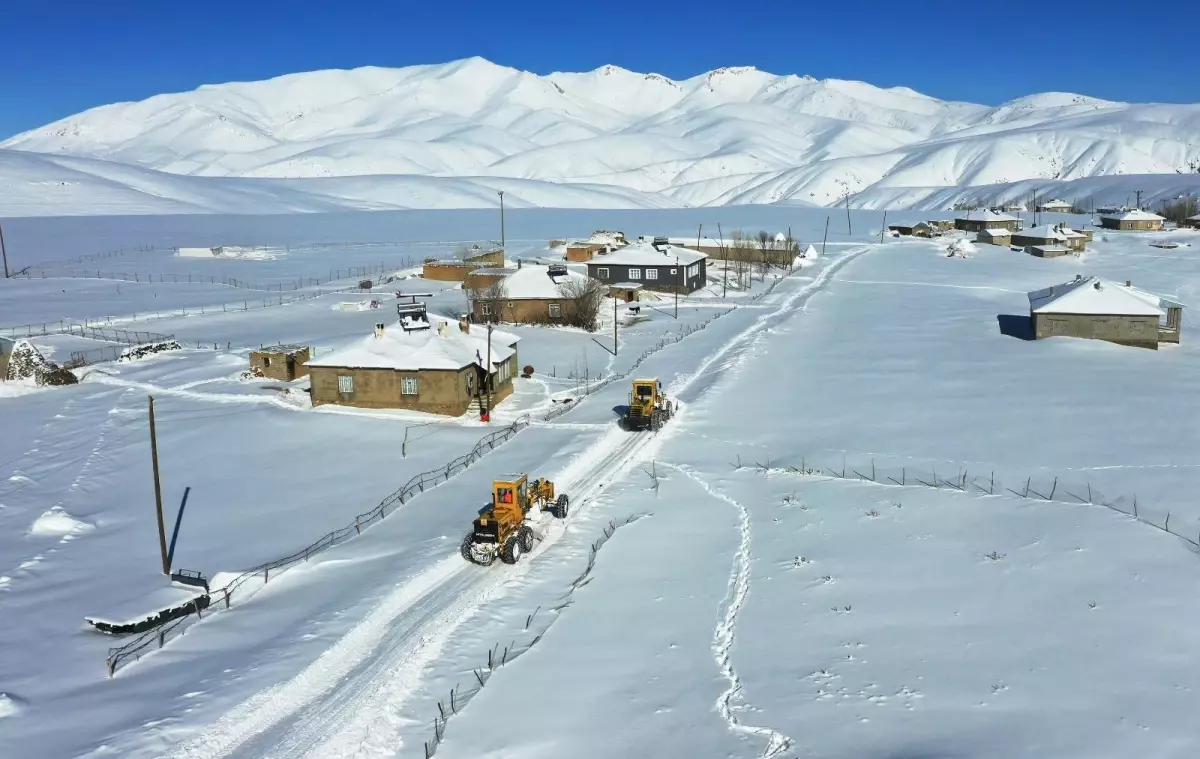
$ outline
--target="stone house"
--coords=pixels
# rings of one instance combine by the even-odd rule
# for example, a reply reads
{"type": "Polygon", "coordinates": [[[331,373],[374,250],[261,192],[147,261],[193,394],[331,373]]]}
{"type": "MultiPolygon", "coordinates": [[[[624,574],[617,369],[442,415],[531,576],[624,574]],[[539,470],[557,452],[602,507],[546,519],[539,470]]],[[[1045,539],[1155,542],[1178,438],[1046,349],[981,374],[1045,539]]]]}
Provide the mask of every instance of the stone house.
{"type": "Polygon", "coordinates": [[[1020,219],[1004,213],[998,213],[985,209],[971,210],[953,220],[956,229],[969,232],[978,232],[984,229],[1007,229],[1014,232],[1018,230],[1020,225],[1020,219]]]}
{"type": "Polygon", "coordinates": [[[571,241],[566,246],[565,260],[580,263],[590,261],[600,251],[610,252],[626,245],[627,241],[622,231],[596,230],[586,241],[571,241]]]}
{"type": "Polygon", "coordinates": [[[503,268],[505,263],[503,250],[493,250],[471,255],[462,260],[448,260],[430,259],[423,262],[422,273],[422,278],[438,281],[464,282],[474,271],[484,268],[503,268]]]}
{"type": "Polygon", "coordinates": [[[1029,293],[1030,316],[1035,339],[1060,336],[1103,340],[1123,345],[1157,349],[1160,343],[1179,343],[1183,305],[1133,287],[1129,280],[1123,285],[1098,278],[1077,276],[1073,281],[1029,293]]]}
{"type": "Polygon", "coordinates": [[[996,245],[1008,247],[1011,243],[1012,231],[1006,228],[998,228],[994,229],[982,229],[979,232],[975,241],[979,243],[996,245]]]}
{"type": "Polygon", "coordinates": [[[1064,248],[1070,251],[1082,251],[1088,239],[1087,235],[1070,229],[1064,223],[1055,225],[1045,225],[1015,232],[1011,236],[1011,245],[1027,248],[1035,246],[1055,246],[1064,248]]]}
{"type": "Polygon", "coordinates": [[[1072,204],[1062,200],[1056,199],[1044,202],[1038,205],[1036,210],[1040,212],[1059,213],[1069,213],[1074,209],[1072,204]]]}
{"type": "Polygon", "coordinates": [[[1162,230],[1164,217],[1138,209],[1134,209],[1107,214],[1101,216],[1101,228],[1124,231],[1130,230],[1153,231],[1162,230]]]}
{"type": "Polygon", "coordinates": [[[931,238],[941,233],[941,230],[936,227],[931,223],[926,221],[922,221],[912,225],[904,224],[894,224],[888,226],[888,230],[895,232],[901,236],[912,236],[926,238],[931,238]]]}
{"type": "Polygon", "coordinates": [[[378,324],[373,335],[309,362],[312,405],[333,404],[378,409],[404,409],[457,417],[480,405],[489,390],[492,407],[513,393],[513,378],[518,375],[517,335],[490,329],[480,325],[471,325],[465,318],[457,321],[425,313],[424,309],[408,306],[399,322],[390,326],[378,324]]]}
{"type": "Polygon", "coordinates": [[[640,283],[647,290],[688,294],[700,289],[707,284],[707,256],[701,252],[672,245],[664,241],[656,244],[635,243],[612,253],[600,256],[588,263],[588,276],[610,286],[619,283],[640,283]]]}
{"type": "Polygon", "coordinates": [[[310,358],[310,348],[306,346],[281,344],[261,348],[257,351],[251,351],[249,358],[251,372],[269,378],[284,382],[289,382],[308,375],[308,370],[305,364],[310,358]]]}
{"type": "Polygon", "coordinates": [[[548,266],[523,262],[518,268],[507,270],[507,274],[500,280],[500,291],[493,294],[497,297],[475,297],[471,305],[474,320],[478,322],[499,322],[540,324],[573,323],[575,303],[564,291],[564,287],[586,286],[588,277],[561,264],[548,266]]]}

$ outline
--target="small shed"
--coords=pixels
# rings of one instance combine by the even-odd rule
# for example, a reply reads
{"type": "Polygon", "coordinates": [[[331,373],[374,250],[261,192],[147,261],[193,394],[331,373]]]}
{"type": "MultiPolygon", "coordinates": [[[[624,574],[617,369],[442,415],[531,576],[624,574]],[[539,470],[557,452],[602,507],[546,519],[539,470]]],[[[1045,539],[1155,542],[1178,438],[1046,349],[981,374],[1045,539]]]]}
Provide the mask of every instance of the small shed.
{"type": "Polygon", "coordinates": [[[1185,225],[1192,228],[1200,229],[1200,214],[1189,217],[1185,220],[1185,225]]]}
{"type": "Polygon", "coordinates": [[[1029,293],[1030,313],[1035,339],[1058,336],[1097,339],[1124,345],[1157,349],[1160,343],[1178,343],[1180,339],[1182,304],[1133,287],[1131,280],[1121,284],[1097,278],[1078,275],[1073,281],[1029,293]]]}
{"type": "Polygon", "coordinates": [[[979,231],[975,242],[1008,247],[1011,243],[1012,232],[1006,228],[987,228],[979,231]]]}
{"type": "Polygon", "coordinates": [[[1036,257],[1047,258],[1061,257],[1071,255],[1072,251],[1061,245],[1053,244],[1055,245],[1046,244],[1048,245],[1037,245],[1025,246],[1025,252],[1036,257]]]}
{"type": "Polygon", "coordinates": [[[284,382],[289,382],[308,375],[309,371],[305,363],[311,359],[311,352],[308,346],[288,344],[280,344],[261,348],[250,353],[250,370],[257,375],[284,382]]]}
{"type": "Polygon", "coordinates": [[[1162,230],[1164,217],[1139,209],[1132,209],[1101,216],[1101,227],[1112,230],[1127,231],[1153,231],[1162,230]]]}
{"type": "Polygon", "coordinates": [[[640,296],[643,286],[641,283],[628,282],[613,283],[609,288],[610,296],[615,299],[626,302],[634,302],[640,300],[640,296]]]}

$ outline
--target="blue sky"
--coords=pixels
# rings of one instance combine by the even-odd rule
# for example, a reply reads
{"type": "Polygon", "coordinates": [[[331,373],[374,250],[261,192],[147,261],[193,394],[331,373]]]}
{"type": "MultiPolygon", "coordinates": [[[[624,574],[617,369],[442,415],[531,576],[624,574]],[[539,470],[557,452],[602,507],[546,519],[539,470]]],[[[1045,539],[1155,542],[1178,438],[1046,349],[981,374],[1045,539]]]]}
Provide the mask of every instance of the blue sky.
{"type": "Polygon", "coordinates": [[[1142,34],[1123,35],[1129,4],[1106,0],[1062,5],[1012,0],[1005,3],[941,2],[767,2],[711,3],[658,0],[460,2],[245,0],[57,0],[4,4],[0,78],[0,138],[94,106],[233,80],[252,80],[305,70],[432,63],[479,55],[500,64],[537,72],[589,70],[608,63],[682,79],[720,66],[751,65],[772,72],[863,80],[882,86],[904,85],[940,98],[994,104],[1035,91],[1066,90],[1115,100],[1200,102],[1200,53],[1155,12],[1142,34]]]}

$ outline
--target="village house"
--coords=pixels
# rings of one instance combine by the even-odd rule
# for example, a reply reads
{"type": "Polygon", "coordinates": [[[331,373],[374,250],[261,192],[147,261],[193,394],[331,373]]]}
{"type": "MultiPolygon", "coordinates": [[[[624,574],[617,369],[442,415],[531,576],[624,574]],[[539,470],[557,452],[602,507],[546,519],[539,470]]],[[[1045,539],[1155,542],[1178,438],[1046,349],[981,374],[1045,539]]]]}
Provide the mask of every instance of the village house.
{"type": "Polygon", "coordinates": [[[310,348],[306,346],[281,344],[262,348],[251,352],[249,357],[251,374],[285,382],[289,382],[308,375],[308,370],[305,364],[310,358],[310,348]]]}
{"type": "Polygon", "coordinates": [[[1200,214],[1193,216],[1189,217],[1185,220],[1185,224],[1191,228],[1200,229],[1200,214]]]}
{"type": "Polygon", "coordinates": [[[979,243],[996,245],[1008,247],[1011,243],[1012,231],[1006,228],[999,228],[995,229],[982,229],[979,232],[975,241],[979,243]]]}
{"type": "Polygon", "coordinates": [[[777,266],[790,266],[799,254],[798,244],[784,233],[780,232],[767,239],[765,251],[758,237],[754,236],[742,238],[674,237],[639,238],[639,242],[650,244],[666,244],[705,254],[708,258],[730,261],[760,262],[766,260],[777,266]]]}
{"type": "Polygon", "coordinates": [[[575,300],[587,285],[588,277],[561,264],[544,265],[521,262],[518,268],[506,270],[506,275],[498,281],[496,289],[475,294],[472,304],[473,319],[478,322],[500,322],[537,324],[574,323],[577,315],[573,311],[576,307],[575,300]]]}
{"type": "Polygon", "coordinates": [[[1157,349],[1160,343],[1179,343],[1183,305],[1133,287],[1129,280],[1123,285],[1094,277],[1077,276],[1074,281],[1029,293],[1030,315],[1035,339],[1062,336],[1104,340],[1124,345],[1157,349]]]}
{"type": "Polygon", "coordinates": [[[1025,252],[1032,256],[1044,258],[1053,258],[1071,255],[1072,251],[1067,248],[1057,244],[1041,245],[1027,246],[1024,248],[1025,252]]]}
{"type": "Polygon", "coordinates": [[[641,283],[645,289],[686,294],[699,290],[707,284],[707,256],[700,252],[668,244],[660,240],[654,244],[639,242],[605,255],[599,256],[588,264],[588,276],[607,285],[622,283],[641,283]]]}
{"type": "Polygon", "coordinates": [[[912,225],[901,224],[889,225],[887,230],[895,232],[901,236],[912,236],[926,238],[930,238],[940,234],[941,229],[936,228],[933,224],[923,221],[912,225]]]}
{"type": "Polygon", "coordinates": [[[1082,251],[1088,239],[1087,235],[1075,231],[1060,223],[1056,225],[1045,225],[1015,232],[1011,236],[1011,245],[1026,248],[1037,246],[1056,246],[1064,248],[1069,251],[1082,251]]]}
{"type": "Polygon", "coordinates": [[[475,271],[482,268],[499,268],[505,266],[504,251],[497,249],[484,252],[473,252],[462,260],[454,259],[428,259],[423,263],[422,272],[422,278],[437,281],[464,282],[475,271]]]}
{"type": "Polygon", "coordinates": [[[308,363],[313,405],[333,404],[378,409],[405,409],[450,416],[462,415],[489,395],[491,408],[513,392],[513,378],[518,374],[517,336],[493,329],[478,325],[472,325],[465,317],[457,321],[426,313],[424,303],[398,305],[399,321],[391,326],[377,323],[374,334],[308,363]]]}
{"type": "Polygon", "coordinates": [[[978,232],[984,229],[1006,229],[1016,232],[1019,228],[1021,222],[1018,218],[1002,213],[997,213],[985,209],[968,211],[964,215],[955,218],[954,223],[956,229],[969,232],[978,232]]]}
{"type": "Polygon", "coordinates": [[[1162,229],[1164,217],[1138,209],[1120,211],[1101,216],[1101,228],[1113,230],[1131,230],[1154,231],[1162,229]]]}
{"type": "Polygon", "coordinates": [[[592,260],[596,253],[600,251],[610,252],[628,244],[623,231],[596,230],[586,241],[573,241],[568,243],[566,247],[566,260],[580,263],[592,260]]]}
{"type": "Polygon", "coordinates": [[[1074,209],[1072,204],[1062,200],[1055,199],[1041,203],[1037,207],[1037,211],[1041,212],[1058,213],[1069,213],[1074,209]]]}

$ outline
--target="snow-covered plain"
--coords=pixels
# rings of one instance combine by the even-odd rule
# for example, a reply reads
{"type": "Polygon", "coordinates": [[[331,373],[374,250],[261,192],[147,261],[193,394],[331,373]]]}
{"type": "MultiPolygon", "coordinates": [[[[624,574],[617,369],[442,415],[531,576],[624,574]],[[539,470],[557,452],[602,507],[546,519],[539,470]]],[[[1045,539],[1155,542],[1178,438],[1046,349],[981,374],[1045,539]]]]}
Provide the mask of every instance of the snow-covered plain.
{"type": "MultiPolygon", "coordinates": [[[[740,307],[646,358],[637,373],[661,378],[683,410],[659,435],[624,433],[613,425],[626,383],[608,385],[553,422],[533,424],[471,468],[350,541],[276,577],[245,601],[212,615],[109,680],[103,666],[109,639],[85,628],[84,615],[132,615],[167,591],[158,576],[144,410],[146,393],[156,394],[167,506],[191,486],[176,565],[212,572],[233,571],[293,550],[367,509],[409,477],[464,453],[489,429],[470,419],[416,428],[420,415],[312,410],[276,382],[240,380],[247,348],[278,340],[315,343],[318,354],[367,333],[380,311],[335,311],[336,294],[282,307],[158,320],[156,331],[232,343],[230,352],[192,350],[93,369],[79,386],[0,398],[0,558],[0,739],[13,757],[421,757],[451,688],[471,685],[489,650],[545,633],[533,648],[497,673],[447,724],[438,757],[793,756],[1194,756],[1200,746],[1190,719],[1198,704],[1196,551],[1179,539],[1103,507],[854,481],[786,471],[786,467],[870,466],[886,471],[994,471],[999,481],[1089,483],[1110,498],[1135,494],[1151,522],[1171,510],[1173,531],[1200,530],[1200,512],[1189,499],[1197,461],[1195,316],[1186,310],[1182,345],[1155,352],[1069,339],[1020,340],[1007,317],[1027,313],[1026,292],[1089,273],[1191,302],[1200,281],[1197,232],[1100,234],[1084,257],[1046,260],[980,244],[967,258],[947,258],[943,241],[879,240],[876,213],[762,298],[722,297],[716,287],[684,300],[677,322],[667,302],[623,329],[618,357],[581,332],[520,326],[521,360],[539,369],[495,415],[502,424],[579,385],[579,376],[623,371],[645,350],[736,303],[740,307]],[[463,563],[456,548],[496,471],[548,474],[574,498],[570,520],[538,522],[545,540],[522,564],[484,569],[463,563]],[[608,523],[635,514],[649,515],[618,530],[597,556],[593,579],[552,612],[586,564],[589,547],[608,523]],[[1166,251],[1148,245],[1165,237],[1192,245],[1166,251]]],[[[613,226],[634,234],[684,234],[693,217],[670,211],[611,218],[525,211],[519,247],[545,255],[536,239],[613,226]]],[[[183,263],[255,268],[254,280],[320,277],[353,248],[262,261],[183,263]]],[[[826,215],[812,210],[737,209],[723,226],[794,228],[807,243],[826,215]]],[[[46,296],[42,280],[12,280],[1,290],[4,319],[46,296]]],[[[149,219],[112,244],[165,243],[169,226],[149,219]]],[[[462,308],[462,291],[441,289],[431,301],[438,313],[462,308]]],[[[181,265],[149,251],[133,254],[142,267],[181,265]]],[[[210,217],[209,240],[243,222],[210,217]]],[[[470,236],[471,214],[441,234],[470,236]]],[[[23,240],[50,238],[30,219],[23,240]]],[[[346,239],[333,216],[327,239],[346,239]]],[[[68,288],[94,280],[46,279],[68,288]]],[[[90,220],[102,239],[108,220],[90,220]]]]}
{"type": "Polygon", "coordinates": [[[298,73],[258,82],[222,84],[92,109],[0,141],[0,213],[15,215],[219,212],[272,213],[364,209],[488,207],[502,189],[513,206],[635,208],[754,204],[832,205],[847,197],[862,208],[943,207],[952,199],[1025,200],[1033,189],[1081,201],[1118,202],[1133,189],[1145,190],[1147,201],[1198,190],[1200,106],[1117,103],[1070,93],[1039,93],[994,106],[941,101],[904,87],[880,88],[862,82],[775,75],[748,67],[722,68],[679,81],[608,65],[586,73],[533,74],[473,58],[443,64],[298,73]]]}

